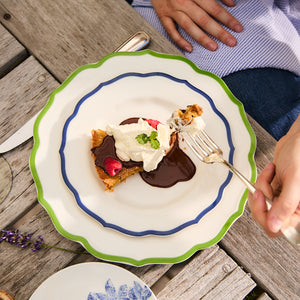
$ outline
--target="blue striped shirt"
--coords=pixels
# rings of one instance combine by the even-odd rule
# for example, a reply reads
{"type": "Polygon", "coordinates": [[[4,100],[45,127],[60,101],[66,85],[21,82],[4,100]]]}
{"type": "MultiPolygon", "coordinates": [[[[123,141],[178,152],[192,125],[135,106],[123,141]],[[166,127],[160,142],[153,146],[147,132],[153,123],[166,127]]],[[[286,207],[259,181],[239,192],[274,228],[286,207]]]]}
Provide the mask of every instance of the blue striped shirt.
{"type": "MultiPolygon", "coordinates": [[[[244,28],[243,32],[237,33],[227,29],[237,40],[237,45],[232,48],[223,44],[215,39],[218,44],[218,49],[214,52],[205,49],[194,40],[183,30],[179,26],[178,30],[183,37],[191,43],[194,50],[190,53],[183,51],[183,54],[200,68],[211,72],[221,77],[240,70],[255,68],[264,68],[268,67],[287,70],[292,72],[299,76],[300,72],[300,0],[236,0],[236,7],[225,7],[233,16],[241,22],[244,28]]],[[[170,40],[166,32],[160,22],[151,4],[151,0],[133,0],[132,6],[160,32],[170,40]]]]}

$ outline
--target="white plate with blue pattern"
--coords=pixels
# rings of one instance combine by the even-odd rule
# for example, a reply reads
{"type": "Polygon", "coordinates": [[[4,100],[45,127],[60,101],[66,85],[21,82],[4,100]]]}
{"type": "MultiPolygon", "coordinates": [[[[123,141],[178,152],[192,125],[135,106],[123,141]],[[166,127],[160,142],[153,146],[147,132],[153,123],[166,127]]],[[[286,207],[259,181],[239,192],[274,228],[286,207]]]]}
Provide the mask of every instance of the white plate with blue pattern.
{"type": "Polygon", "coordinates": [[[113,299],[117,300],[122,299],[151,300],[155,300],[157,299],[148,286],[140,279],[137,276],[123,268],[108,263],[88,262],[71,266],[61,270],[51,276],[42,283],[33,294],[29,300],[61,300],[65,299],[80,300],[102,300],[113,299]]]}

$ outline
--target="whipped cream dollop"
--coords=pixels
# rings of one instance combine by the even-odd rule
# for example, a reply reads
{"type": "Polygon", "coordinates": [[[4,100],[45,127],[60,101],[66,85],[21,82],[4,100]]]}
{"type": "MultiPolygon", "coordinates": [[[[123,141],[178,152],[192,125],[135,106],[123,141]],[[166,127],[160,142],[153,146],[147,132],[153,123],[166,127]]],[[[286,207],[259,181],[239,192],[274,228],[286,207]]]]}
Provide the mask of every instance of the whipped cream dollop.
{"type": "Polygon", "coordinates": [[[194,117],[192,120],[192,122],[182,127],[182,131],[186,132],[192,135],[193,136],[195,135],[205,128],[205,123],[201,116],[197,117],[194,117]]]}
{"type": "Polygon", "coordinates": [[[123,161],[127,161],[132,160],[137,162],[142,161],[144,170],[148,172],[156,169],[158,164],[166,154],[166,153],[170,147],[170,137],[173,130],[167,125],[160,123],[158,124],[156,129],[150,126],[148,122],[140,118],[137,123],[126,124],[122,125],[107,125],[106,130],[107,134],[113,136],[115,140],[116,153],[119,158],[123,161]],[[144,144],[139,143],[136,137],[141,134],[145,134],[149,137],[153,131],[157,131],[157,139],[159,143],[159,148],[154,149],[149,142],[144,144]]]}

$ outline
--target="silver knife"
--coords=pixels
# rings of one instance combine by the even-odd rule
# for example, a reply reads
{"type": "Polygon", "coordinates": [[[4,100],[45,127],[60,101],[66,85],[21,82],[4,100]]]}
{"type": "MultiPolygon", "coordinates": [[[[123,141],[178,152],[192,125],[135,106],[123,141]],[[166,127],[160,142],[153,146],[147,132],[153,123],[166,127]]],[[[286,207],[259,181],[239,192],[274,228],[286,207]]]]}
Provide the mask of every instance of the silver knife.
{"type": "MultiPolygon", "coordinates": [[[[7,152],[13,149],[23,143],[29,139],[33,136],[33,127],[36,119],[40,112],[40,111],[35,115],[28,121],[19,129],[12,135],[0,145],[0,154],[7,152]]],[[[150,37],[147,33],[143,31],[139,31],[133,35],[115,50],[114,52],[134,52],[140,50],[144,48],[148,45],[150,41],[150,37]]]]}

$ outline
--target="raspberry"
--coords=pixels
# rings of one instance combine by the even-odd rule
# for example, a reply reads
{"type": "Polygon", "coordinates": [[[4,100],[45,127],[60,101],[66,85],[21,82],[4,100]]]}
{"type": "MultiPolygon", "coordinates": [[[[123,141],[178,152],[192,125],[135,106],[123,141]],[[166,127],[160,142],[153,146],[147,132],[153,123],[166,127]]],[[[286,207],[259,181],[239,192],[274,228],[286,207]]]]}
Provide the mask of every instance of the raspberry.
{"type": "Polygon", "coordinates": [[[147,121],[149,125],[153,127],[153,128],[157,130],[157,128],[158,124],[162,123],[157,120],[152,119],[148,119],[145,121],[147,121]]]}
{"type": "Polygon", "coordinates": [[[114,176],[118,174],[121,170],[122,169],[122,165],[121,162],[116,160],[112,158],[106,158],[104,162],[105,167],[106,171],[109,175],[114,176]]]}

